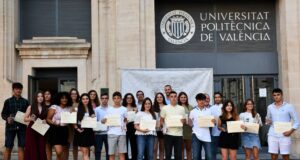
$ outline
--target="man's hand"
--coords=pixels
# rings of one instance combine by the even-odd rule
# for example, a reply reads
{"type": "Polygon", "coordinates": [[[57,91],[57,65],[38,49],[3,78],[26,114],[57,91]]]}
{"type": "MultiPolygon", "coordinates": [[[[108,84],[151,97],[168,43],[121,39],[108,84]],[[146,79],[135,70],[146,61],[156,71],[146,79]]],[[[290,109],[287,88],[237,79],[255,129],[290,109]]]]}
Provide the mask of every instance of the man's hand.
{"type": "Polygon", "coordinates": [[[12,124],[14,121],[14,117],[8,117],[7,119],[7,123],[10,124],[12,124]]]}
{"type": "Polygon", "coordinates": [[[287,137],[291,136],[292,132],[293,134],[294,129],[291,129],[291,130],[284,132],[283,135],[287,137]]]}
{"type": "Polygon", "coordinates": [[[107,122],[107,118],[105,118],[101,120],[101,123],[104,124],[107,122]]]}

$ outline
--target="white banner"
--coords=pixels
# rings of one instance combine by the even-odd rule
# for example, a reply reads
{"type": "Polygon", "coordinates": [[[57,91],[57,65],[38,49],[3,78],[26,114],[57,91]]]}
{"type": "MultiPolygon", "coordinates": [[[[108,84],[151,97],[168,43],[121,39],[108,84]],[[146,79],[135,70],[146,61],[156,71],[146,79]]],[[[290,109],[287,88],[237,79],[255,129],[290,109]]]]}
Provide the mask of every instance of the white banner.
{"type": "Polygon", "coordinates": [[[156,92],[160,92],[164,93],[164,86],[168,84],[172,86],[172,89],[178,93],[182,91],[186,92],[189,98],[189,103],[194,106],[196,105],[195,96],[199,93],[206,93],[213,97],[213,68],[199,68],[195,69],[122,69],[121,74],[122,72],[121,79],[121,90],[122,94],[131,93],[135,95],[138,90],[142,90],[144,92],[145,96],[150,98],[153,100],[156,92]]]}

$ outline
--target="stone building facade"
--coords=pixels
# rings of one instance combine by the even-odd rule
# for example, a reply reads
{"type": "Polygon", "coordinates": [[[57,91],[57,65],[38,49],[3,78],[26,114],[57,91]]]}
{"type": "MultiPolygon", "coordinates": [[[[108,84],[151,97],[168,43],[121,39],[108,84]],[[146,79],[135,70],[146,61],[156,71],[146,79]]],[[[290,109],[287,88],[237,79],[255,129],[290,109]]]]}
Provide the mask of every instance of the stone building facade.
{"type": "MultiPolygon", "coordinates": [[[[159,1],[151,0],[85,0],[90,2],[90,38],[86,39],[73,34],[60,36],[40,36],[38,35],[31,38],[22,38],[24,30],[23,25],[27,19],[23,17],[22,6],[27,2],[20,0],[0,0],[0,65],[1,88],[0,97],[0,104],[3,104],[4,100],[11,95],[11,83],[15,81],[22,82],[24,85],[23,96],[27,98],[32,94],[32,85],[37,76],[44,76],[43,72],[48,69],[66,69],[65,73],[69,74],[68,68],[72,68],[76,71],[70,71],[71,78],[75,72],[75,81],[72,79],[60,79],[58,86],[68,88],[68,84],[75,85],[81,93],[91,89],[99,90],[108,88],[111,93],[116,90],[120,89],[120,70],[124,68],[147,68],[151,69],[160,68],[167,68],[173,66],[165,63],[167,60],[160,56],[166,56],[168,55],[158,54],[160,45],[158,36],[160,30],[156,15],[160,13],[156,10],[161,8],[159,1]]],[[[272,73],[276,78],[276,86],[283,88],[285,99],[293,104],[300,116],[300,100],[297,96],[300,91],[300,0],[274,0],[274,20],[274,34],[276,35],[275,44],[276,60],[267,63],[276,63],[277,68],[272,73]]],[[[300,159],[300,151],[296,148],[300,148],[300,131],[298,130],[293,136],[293,155],[300,159]]],[[[4,143],[4,121],[1,120],[0,128],[1,132],[0,141],[2,147],[4,143]]],[[[58,70],[53,74],[59,74],[58,70]]],[[[249,74],[245,72],[245,77],[249,74]]],[[[271,73],[265,73],[266,76],[271,73]]],[[[242,96],[244,100],[246,96],[242,96]]],[[[251,92],[250,95],[255,93],[251,92]]]]}

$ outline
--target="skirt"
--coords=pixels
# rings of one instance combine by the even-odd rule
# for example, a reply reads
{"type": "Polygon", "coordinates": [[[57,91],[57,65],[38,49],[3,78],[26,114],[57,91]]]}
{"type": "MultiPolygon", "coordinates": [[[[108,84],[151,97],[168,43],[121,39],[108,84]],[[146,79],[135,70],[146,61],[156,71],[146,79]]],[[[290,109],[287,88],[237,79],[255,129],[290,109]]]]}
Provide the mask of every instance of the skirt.
{"type": "Polygon", "coordinates": [[[57,126],[51,125],[51,126],[48,132],[49,132],[48,137],[49,143],[52,145],[61,145],[66,146],[70,143],[68,143],[69,130],[68,126],[57,126]]]}
{"type": "Polygon", "coordinates": [[[83,129],[84,131],[80,133],[76,130],[75,131],[74,141],[76,141],[77,145],[80,147],[89,147],[93,146],[95,142],[95,138],[93,129],[89,128],[85,128],[83,129]]]}
{"type": "Polygon", "coordinates": [[[242,145],[244,148],[248,148],[252,149],[254,147],[258,147],[256,148],[261,149],[260,139],[259,138],[258,134],[246,133],[242,133],[241,135],[241,139],[242,145]]]}

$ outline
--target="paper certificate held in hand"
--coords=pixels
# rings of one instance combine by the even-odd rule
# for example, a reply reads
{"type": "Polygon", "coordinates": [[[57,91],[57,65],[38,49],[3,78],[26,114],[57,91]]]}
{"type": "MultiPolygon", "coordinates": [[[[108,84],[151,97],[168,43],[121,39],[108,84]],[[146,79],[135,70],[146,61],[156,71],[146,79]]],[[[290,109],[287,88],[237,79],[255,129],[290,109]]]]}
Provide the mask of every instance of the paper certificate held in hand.
{"type": "Polygon", "coordinates": [[[237,133],[244,132],[244,129],[240,128],[242,127],[240,126],[244,124],[243,121],[228,121],[227,124],[227,129],[228,133],[237,133]]]}
{"type": "Polygon", "coordinates": [[[247,122],[243,124],[247,127],[245,128],[247,128],[245,132],[257,134],[259,133],[259,124],[257,123],[253,123],[247,122]]]}
{"type": "Polygon", "coordinates": [[[127,118],[128,122],[134,122],[136,114],[136,112],[134,111],[128,111],[127,114],[127,118]]]}
{"type": "Polygon", "coordinates": [[[92,130],[97,131],[107,131],[108,130],[108,126],[105,124],[100,123],[102,122],[97,122],[97,127],[92,130]]]}
{"type": "Polygon", "coordinates": [[[215,126],[213,122],[212,121],[214,118],[214,116],[199,116],[198,119],[198,126],[201,127],[214,127],[215,126]]]}
{"type": "Polygon", "coordinates": [[[43,123],[43,120],[42,120],[38,118],[34,123],[31,128],[43,136],[44,136],[46,132],[47,132],[50,127],[51,126],[46,123],[43,123]]]}
{"type": "Polygon", "coordinates": [[[28,125],[29,123],[24,122],[25,113],[18,111],[17,112],[14,118],[14,121],[18,122],[25,125],[28,125]]]}
{"type": "Polygon", "coordinates": [[[108,126],[121,126],[120,115],[110,114],[109,115],[108,114],[106,118],[107,120],[105,124],[108,126]]]}
{"type": "Polygon", "coordinates": [[[274,129],[275,133],[279,134],[283,134],[283,133],[292,129],[292,123],[290,122],[274,122],[274,129]]]}
{"type": "Polygon", "coordinates": [[[167,116],[166,119],[166,126],[169,127],[182,127],[183,125],[182,121],[181,120],[183,117],[180,115],[169,115],[171,116],[167,116]]]}
{"type": "Polygon", "coordinates": [[[156,127],[156,120],[149,120],[141,119],[139,127],[144,130],[145,129],[147,129],[151,131],[155,131],[156,127]]]}
{"type": "Polygon", "coordinates": [[[62,112],[61,115],[61,123],[68,124],[75,124],[77,120],[77,112],[71,112],[73,113],[67,112],[62,112]]]}
{"type": "Polygon", "coordinates": [[[84,117],[81,122],[81,128],[96,128],[97,126],[97,118],[95,117],[84,117]]]}

